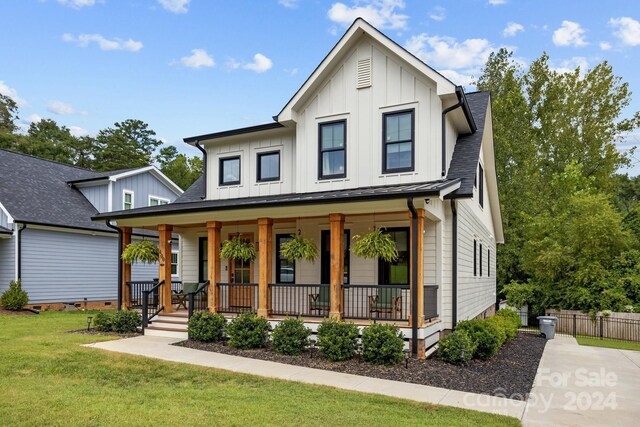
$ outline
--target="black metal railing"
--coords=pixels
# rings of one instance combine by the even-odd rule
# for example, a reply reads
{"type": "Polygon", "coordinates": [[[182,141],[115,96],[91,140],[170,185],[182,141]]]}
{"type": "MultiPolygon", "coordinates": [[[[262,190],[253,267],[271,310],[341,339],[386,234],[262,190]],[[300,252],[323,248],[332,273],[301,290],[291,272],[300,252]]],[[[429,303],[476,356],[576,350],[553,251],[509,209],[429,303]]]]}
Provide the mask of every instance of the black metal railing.
{"type": "Polygon", "coordinates": [[[160,298],[159,293],[164,281],[152,282],[156,284],[149,289],[142,290],[142,333],[145,329],[148,325],[150,320],[163,310],[164,306],[160,306],[160,298]]]}
{"type": "Polygon", "coordinates": [[[258,284],[254,283],[245,284],[227,283],[217,283],[219,300],[218,305],[218,311],[224,313],[238,313],[257,312],[258,302],[258,284]]]}
{"type": "Polygon", "coordinates": [[[142,309],[143,297],[143,291],[149,290],[155,286],[159,282],[155,281],[133,281],[127,282],[128,287],[129,291],[129,308],[138,309],[142,309]]]}
{"type": "Polygon", "coordinates": [[[436,318],[439,316],[438,311],[438,286],[434,285],[424,285],[424,316],[427,320],[436,318]]]}
{"type": "Polygon", "coordinates": [[[407,321],[409,316],[411,299],[410,298],[410,289],[409,285],[343,285],[344,299],[344,317],[348,319],[397,320],[407,321]]]}
{"type": "Polygon", "coordinates": [[[208,309],[208,296],[209,280],[199,285],[195,292],[187,293],[188,305],[188,318],[191,318],[194,312],[207,311],[208,309]]]}
{"type": "Polygon", "coordinates": [[[178,280],[172,280],[171,285],[172,283],[172,292],[176,293],[181,292],[183,288],[183,284],[182,281],[178,280]]]}
{"type": "Polygon", "coordinates": [[[330,308],[330,285],[326,284],[270,284],[270,314],[276,315],[296,317],[300,316],[311,317],[328,317],[330,308]]]}

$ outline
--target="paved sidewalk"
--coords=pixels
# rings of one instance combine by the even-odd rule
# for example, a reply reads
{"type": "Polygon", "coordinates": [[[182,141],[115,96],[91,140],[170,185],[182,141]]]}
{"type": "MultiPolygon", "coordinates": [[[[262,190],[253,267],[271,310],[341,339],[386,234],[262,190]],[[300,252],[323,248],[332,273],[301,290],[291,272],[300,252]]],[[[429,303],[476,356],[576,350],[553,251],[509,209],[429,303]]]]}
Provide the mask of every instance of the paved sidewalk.
{"type": "Polygon", "coordinates": [[[149,336],[141,336],[132,338],[85,345],[89,347],[143,356],[174,362],[180,362],[266,377],[303,382],[311,384],[331,386],[342,389],[383,395],[428,403],[445,405],[491,413],[511,416],[521,419],[525,409],[525,402],[521,401],[421,385],[354,375],[234,356],[169,345],[181,339],[149,336]]]}
{"type": "Polygon", "coordinates": [[[640,426],[640,352],[584,346],[579,346],[573,337],[557,336],[548,342],[543,355],[523,419],[523,425],[529,427],[540,426],[640,426]]]}

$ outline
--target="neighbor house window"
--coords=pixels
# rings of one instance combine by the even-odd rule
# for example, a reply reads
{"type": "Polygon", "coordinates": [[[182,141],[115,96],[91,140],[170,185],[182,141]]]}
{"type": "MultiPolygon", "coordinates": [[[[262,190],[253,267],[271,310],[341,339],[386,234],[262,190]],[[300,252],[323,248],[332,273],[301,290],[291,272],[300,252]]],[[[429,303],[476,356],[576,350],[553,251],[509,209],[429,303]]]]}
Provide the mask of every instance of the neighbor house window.
{"type": "Polygon", "coordinates": [[[473,276],[477,276],[477,242],[475,239],[473,242],[473,276]]]}
{"type": "Polygon", "coordinates": [[[240,156],[233,156],[235,157],[221,158],[219,164],[219,185],[235,185],[240,184],[240,173],[241,169],[240,160],[240,156]]]}
{"type": "Polygon", "coordinates": [[[171,257],[171,275],[173,276],[177,276],[178,274],[178,253],[176,252],[172,252],[171,257]]]}
{"type": "Polygon", "coordinates": [[[483,207],[484,195],[484,181],[483,177],[484,173],[483,168],[481,164],[479,164],[478,167],[478,185],[479,203],[481,207],[483,207]]]}
{"type": "Polygon", "coordinates": [[[169,200],[167,199],[162,198],[153,196],[149,196],[149,206],[154,206],[165,205],[169,203],[169,200]]]}
{"type": "Polygon", "coordinates": [[[383,173],[410,171],[414,171],[414,110],[383,114],[383,173]]]}
{"type": "Polygon", "coordinates": [[[479,246],[479,276],[482,277],[483,273],[483,247],[481,243],[479,246]]]}
{"type": "Polygon", "coordinates": [[[319,179],[346,177],[346,120],[327,123],[323,123],[319,125],[319,179]]]}
{"type": "Polygon", "coordinates": [[[276,251],[277,255],[276,262],[276,283],[287,283],[291,284],[295,283],[295,262],[287,260],[281,253],[280,250],[282,244],[293,239],[293,237],[289,234],[278,234],[276,237],[276,251]]]}
{"type": "Polygon", "coordinates": [[[134,207],[134,193],[130,191],[124,190],[123,195],[123,209],[126,210],[133,209],[134,207]]]}
{"type": "Polygon", "coordinates": [[[258,153],[257,156],[257,181],[260,182],[276,181],[280,179],[280,151],[274,151],[276,152],[258,153]]]}

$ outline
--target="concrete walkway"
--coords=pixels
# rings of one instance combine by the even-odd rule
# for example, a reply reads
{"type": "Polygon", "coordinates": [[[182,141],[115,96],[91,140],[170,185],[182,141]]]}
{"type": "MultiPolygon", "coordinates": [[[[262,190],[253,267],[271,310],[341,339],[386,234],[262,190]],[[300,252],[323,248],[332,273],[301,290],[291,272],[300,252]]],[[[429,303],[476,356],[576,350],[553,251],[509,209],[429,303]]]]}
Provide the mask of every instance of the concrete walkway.
{"type": "Polygon", "coordinates": [[[543,355],[523,419],[523,426],[640,426],[640,352],[584,346],[579,346],[573,337],[557,337],[548,342],[543,355]]]}
{"type": "Polygon", "coordinates": [[[149,336],[141,336],[132,338],[91,344],[85,346],[117,352],[143,356],[168,361],[185,363],[278,379],[296,381],[312,384],[330,386],[347,390],[377,394],[427,403],[445,405],[491,413],[511,416],[521,419],[524,413],[526,403],[522,401],[445,389],[441,388],[341,373],[248,358],[203,351],[169,345],[181,339],[149,336]]]}

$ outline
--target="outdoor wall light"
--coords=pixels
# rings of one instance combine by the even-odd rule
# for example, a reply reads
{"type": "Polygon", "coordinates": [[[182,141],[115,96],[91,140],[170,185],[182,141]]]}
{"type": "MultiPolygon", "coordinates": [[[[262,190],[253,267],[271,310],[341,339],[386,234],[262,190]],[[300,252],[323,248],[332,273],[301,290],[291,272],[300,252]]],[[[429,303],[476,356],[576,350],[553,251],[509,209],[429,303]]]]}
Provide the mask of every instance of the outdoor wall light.
{"type": "Polygon", "coordinates": [[[403,349],[404,356],[405,362],[405,369],[408,369],[409,357],[410,350],[408,349],[403,349]]]}
{"type": "Polygon", "coordinates": [[[88,316],[87,319],[87,331],[90,331],[91,324],[92,320],[92,316],[88,316]]]}

